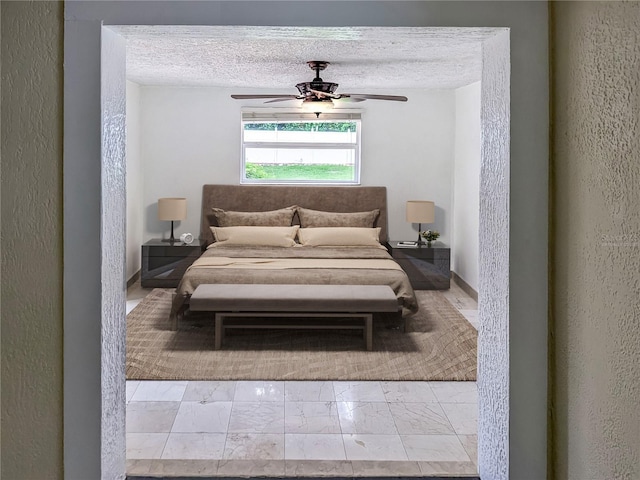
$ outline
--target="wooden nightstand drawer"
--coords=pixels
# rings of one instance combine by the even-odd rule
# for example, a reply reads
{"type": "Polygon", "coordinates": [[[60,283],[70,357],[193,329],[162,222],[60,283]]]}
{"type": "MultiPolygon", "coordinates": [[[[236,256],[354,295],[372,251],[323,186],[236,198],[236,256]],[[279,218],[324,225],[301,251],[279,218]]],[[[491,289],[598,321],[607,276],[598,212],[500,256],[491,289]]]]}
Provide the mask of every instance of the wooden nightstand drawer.
{"type": "Polygon", "coordinates": [[[438,290],[450,288],[450,248],[441,246],[425,247],[427,246],[416,247],[399,247],[397,242],[389,242],[388,247],[390,253],[407,274],[414,289],[421,290],[438,290]]]}
{"type": "Polygon", "coordinates": [[[154,239],[142,245],[142,253],[141,286],[145,288],[173,288],[177,287],[186,269],[200,256],[202,249],[199,240],[195,240],[192,244],[185,244],[178,242],[171,244],[158,239],[154,239]]]}

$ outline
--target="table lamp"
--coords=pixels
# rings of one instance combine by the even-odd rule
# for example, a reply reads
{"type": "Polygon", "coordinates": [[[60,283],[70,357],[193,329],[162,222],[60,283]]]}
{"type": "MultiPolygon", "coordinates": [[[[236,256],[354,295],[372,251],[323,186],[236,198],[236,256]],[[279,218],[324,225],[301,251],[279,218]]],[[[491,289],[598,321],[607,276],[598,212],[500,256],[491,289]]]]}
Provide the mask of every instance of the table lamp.
{"type": "Polygon", "coordinates": [[[158,219],[162,221],[171,221],[171,237],[162,241],[175,242],[174,233],[174,226],[173,222],[186,219],[187,213],[186,198],[160,198],[158,201],[158,219]]]}
{"type": "Polygon", "coordinates": [[[424,201],[414,200],[406,202],[406,222],[418,223],[418,239],[417,244],[418,246],[426,244],[421,237],[421,223],[433,223],[435,219],[435,211],[434,202],[430,201],[424,201]]]}

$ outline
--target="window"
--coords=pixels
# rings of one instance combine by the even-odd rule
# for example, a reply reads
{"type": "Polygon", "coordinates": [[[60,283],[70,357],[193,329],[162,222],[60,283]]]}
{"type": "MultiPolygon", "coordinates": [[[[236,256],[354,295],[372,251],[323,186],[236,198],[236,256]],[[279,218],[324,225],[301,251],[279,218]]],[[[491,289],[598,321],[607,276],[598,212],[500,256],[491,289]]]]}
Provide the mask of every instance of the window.
{"type": "Polygon", "coordinates": [[[360,115],[351,113],[331,114],[322,114],[321,118],[316,118],[315,114],[284,113],[272,114],[243,113],[242,128],[242,162],[241,183],[287,183],[358,184],[360,176],[360,115]]]}

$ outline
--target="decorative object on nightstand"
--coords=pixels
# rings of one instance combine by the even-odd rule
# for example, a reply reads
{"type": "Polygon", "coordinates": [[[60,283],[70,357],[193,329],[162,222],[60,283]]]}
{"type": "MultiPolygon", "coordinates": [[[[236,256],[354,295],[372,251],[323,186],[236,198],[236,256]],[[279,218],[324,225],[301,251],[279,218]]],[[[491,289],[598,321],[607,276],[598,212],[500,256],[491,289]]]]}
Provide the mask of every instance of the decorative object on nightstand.
{"type": "Polygon", "coordinates": [[[420,233],[420,235],[426,240],[427,246],[428,247],[430,248],[432,246],[432,242],[438,239],[440,235],[438,231],[434,230],[427,230],[420,233]]]}
{"type": "Polygon", "coordinates": [[[169,239],[163,241],[168,242],[175,243],[174,232],[174,221],[177,221],[186,219],[187,213],[186,198],[160,198],[158,201],[158,220],[165,221],[171,221],[171,235],[169,239]]]}
{"type": "Polygon", "coordinates": [[[180,237],[180,241],[183,243],[187,244],[191,244],[193,242],[194,238],[192,234],[190,233],[183,233],[180,237]]]}
{"type": "Polygon", "coordinates": [[[426,248],[418,245],[410,246],[405,245],[406,242],[391,241],[386,245],[391,255],[407,274],[412,285],[415,290],[438,290],[449,289],[450,285],[450,248],[442,245],[441,242],[437,242],[432,248],[426,248]]]}
{"type": "Polygon", "coordinates": [[[177,287],[185,271],[202,253],[202,247],[199,239],[194,239],[190,244],[178,242],[168,244],[166,240],[160,239],[152,239],[142,245],[141,287],[146,288],[173,288],[177,287]]]}
{"type": "Polygon", "coordinates": [[[407,201],[406,206],[406,221],[412,223],[418,223],[418,239],[416,243],[417,247],[425,244],[421,236],[421,223],[433,223],[435,219],[435,209],[434,202],[428,201],[413,200],[411,201],[407,201]]]}

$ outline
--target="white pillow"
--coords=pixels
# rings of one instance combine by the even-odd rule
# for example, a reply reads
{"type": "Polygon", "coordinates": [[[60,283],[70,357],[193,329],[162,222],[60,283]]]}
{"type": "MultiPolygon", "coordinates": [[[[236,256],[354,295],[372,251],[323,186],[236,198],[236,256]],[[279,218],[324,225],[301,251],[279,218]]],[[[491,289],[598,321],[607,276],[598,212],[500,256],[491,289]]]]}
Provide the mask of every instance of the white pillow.
{"type": "Polygon", "coordinates": [[[380,227],[371,228],[359,227],[316,227],[314,228],[300,228],[298,232],[298,238],[301,244],[306,246],[382,246],[379,242],[380,227]]]}
{"type": "Polygon", "coordinates": [[[211,246],[230,245],[271,246],[284,247],[291,247],[296,245],[295,238],[299,225],[287,227],[263,226],[243,226],[221,227],[210,227],[214,237],[215,241],[211,246]]]}

